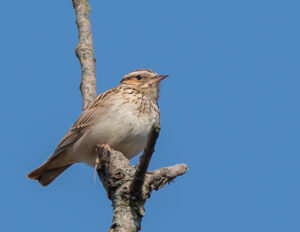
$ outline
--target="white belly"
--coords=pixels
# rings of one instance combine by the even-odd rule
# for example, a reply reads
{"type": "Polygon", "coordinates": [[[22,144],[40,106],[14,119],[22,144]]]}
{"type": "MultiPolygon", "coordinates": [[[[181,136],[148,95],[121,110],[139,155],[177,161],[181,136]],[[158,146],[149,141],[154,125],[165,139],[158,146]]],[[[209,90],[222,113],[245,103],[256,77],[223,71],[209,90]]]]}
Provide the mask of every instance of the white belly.
{"type": "Polygon", "coordinates": [[[149,132],[154,122],[158,122],[158,114],[155,114],[151,117],[139,116],[132,113],[133,111],[129,110],[127,104],[127,108],[120,108],[117,110],[112,110],[111,113],[104,115],[93,125],[87,130],[84,134],[72,147],[69,152],[71,152],[75,159],[79,162],[84,162],[89,165],[94,166],[97,155],[94,149],[97,144],[107,144],[114,149],[123,153],[126,158],[130,159],[137,155],[145,148],[149,132]]]}

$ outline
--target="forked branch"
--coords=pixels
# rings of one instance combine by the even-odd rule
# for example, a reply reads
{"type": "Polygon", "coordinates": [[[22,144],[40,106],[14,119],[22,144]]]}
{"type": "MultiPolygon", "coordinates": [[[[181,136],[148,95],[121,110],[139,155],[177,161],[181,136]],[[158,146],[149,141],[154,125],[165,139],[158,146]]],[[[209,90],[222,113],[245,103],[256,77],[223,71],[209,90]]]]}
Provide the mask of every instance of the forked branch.
{"type": "Polygon", "coordinates": [[[141,222],[144,215],[144,205],[146,201],[150,196],[153,190],[157,190],[163,187],[166,183],[170,183],[177,177],[184,174],[186,172],[187,168],[186,164],[179,164],[147,172],[147,170],[159,132],[157,124],[154,124],[149,134],[148,143],[141,158],[139,163],[136,168],[131,166],[129,160],[121,153],[112,149],[106,145],[98,145],[98,151],[100,163],[100,167],[97,171],[100,179],[108,194],[109,198],[112,202],[114,212],[112,225],[109,232],[138,232],[141,228],[141,222]]]}

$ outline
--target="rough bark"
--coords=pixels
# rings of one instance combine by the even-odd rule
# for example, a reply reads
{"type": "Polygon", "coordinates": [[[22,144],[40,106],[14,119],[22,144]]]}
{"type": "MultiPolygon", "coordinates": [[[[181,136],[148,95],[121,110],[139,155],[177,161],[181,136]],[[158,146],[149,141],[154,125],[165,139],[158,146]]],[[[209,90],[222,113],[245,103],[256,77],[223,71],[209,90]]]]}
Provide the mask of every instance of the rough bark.
{"type": "MultiPolygon", "coordinates": [[[[99,177],[108,194],[108,198],[112,201],[113,211],[113,219],[109,232],[135,232],[141,230],[141,222],[144,215],[144,205],[146,201],[150,196],[153,190],[157,190],[163,187],[166,183],[170,183],[178,176],[182,175],[186,172],[187,168],[186,164],[180,164],[151,171],[147,171],[154,149],[156,141],[159,135],[160,128],[158,124],[154,124],[149,134],[147,145],[136,167],[131,166],[129,161],[121,152],[113,150],[107,145],[103,144],[99,144],[96,148],[99,156],[99,163],[97,171],[99,177]]],[[[93,43],[89,15],[90,9],[88,0],[72,0],[76,15],[76,22],[79,33],[79,42],[75,50],[80,62],[82,71],[80,88],[83,101],[83,110],[97,97],[96,88],[95,61],[93,43]]]]}
{"type": "Polygon", "coordinates": [[[141,167],[145,167],[149,164],[154,148],[155,143],[158,135],[157,125],[154,125],[149,135],[148,145],[146,147],[138,165],[135,167],[131,166],[129,160],[120,152],[113,150],[108,145],[98,145],[98,151],[100,164],[97,170],[100,179],[108,194],[108,198],[112,201],[113,211],[113,220],[109,232],[138,232],[141,228],[141,222],[144,215],[144,205],[146,201],[150,196],[153,190],[157,190],[163,187],[166,183],[170,183],[177,177],[184,174],[186,172],[187,168],[186,164],[179,164],[147,172],[147,169],[143,169],[144,174],[140,177],[141,167]]]}
{"type": "Polygon", "coordinates": [[[95,62],[93,43],[91,28],[90,19],[90,9],[88,0],[72,0],[73,4],[76,14],[76,23],[78,28],[79,36],[79,41],[76,47],[75,52],[80,61],[82,73],[81,74],[81,83],[80,88],[82,96],[83,102],[82,100],[83,109],[86,109],[89,104],[96,98],[97,94],[96,85],[95,62]]]}

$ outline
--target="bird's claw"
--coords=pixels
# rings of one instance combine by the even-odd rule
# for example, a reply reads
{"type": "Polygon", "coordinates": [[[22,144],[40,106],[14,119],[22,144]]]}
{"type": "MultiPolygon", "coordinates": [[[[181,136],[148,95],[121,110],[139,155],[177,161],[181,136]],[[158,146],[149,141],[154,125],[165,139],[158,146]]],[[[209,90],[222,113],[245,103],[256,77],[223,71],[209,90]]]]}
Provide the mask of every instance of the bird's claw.
{"type": "Polygon", "coordinates": [[[104,151],[105,150],[110,152],[112,149],[108,144],[98,144],[100,145],[96,145],[95,150],[94,148],[95,152],[104,151]]]}

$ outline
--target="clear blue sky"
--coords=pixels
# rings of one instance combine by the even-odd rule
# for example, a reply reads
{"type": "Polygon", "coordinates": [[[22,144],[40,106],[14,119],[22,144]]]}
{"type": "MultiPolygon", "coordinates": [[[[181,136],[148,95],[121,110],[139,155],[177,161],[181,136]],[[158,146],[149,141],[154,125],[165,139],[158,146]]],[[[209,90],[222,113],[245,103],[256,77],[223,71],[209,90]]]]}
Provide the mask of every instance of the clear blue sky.
{"type": "MultiPolygon", "coordinates": [[[[148,67],[162,74],[170,74],[170,78],[162,82],[160,103],[162,130],[151,165],[152,169],[183,162],[189,165],[188,173],[160,191],[154,193],[146,205],[146,213],[142,226],[144,231],[267,232],[300,232],[300,125],[299,92],[300,82],[300,58],[299,1],[257,0],[249,1],[227,0],[147,1],[135,0],[125,1],[91,0],[91,17],[97,63],[97,87],[99,93],[117,85],[122,75],[134,69],[148,67]]],[[[80,67],[74,51],[78,36],[71,0],[30,1],[17,0],[2,2],[0,15],[1,33],[0,53],[1,99],[1,153],[0,230],[13,232],[28,231],[58,232],[63,231],[108,231],[112,215],[111,205],[101,184],[93,182],[93,170],[83,164],[75,165],[49,186],[45,188],[25,177],[26,173],[44,161],[52,152],[61,138],[81,112],[80,77],[80,67]]]]}

